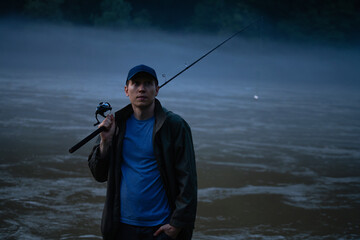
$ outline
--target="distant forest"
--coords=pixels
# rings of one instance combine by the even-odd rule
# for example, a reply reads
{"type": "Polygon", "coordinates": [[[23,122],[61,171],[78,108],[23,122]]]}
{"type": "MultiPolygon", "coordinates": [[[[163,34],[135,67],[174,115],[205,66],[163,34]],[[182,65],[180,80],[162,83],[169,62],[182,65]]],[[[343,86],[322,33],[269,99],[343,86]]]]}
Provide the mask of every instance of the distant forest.
{"type": "Polygon", "coordinates": [[[214,33],[233,32],[238,30],[260,16],[262,20],[257,24],[256,31],[247,31],[248,35],[256,36],[260,28],[263,36],[301,41],[339,42],[346,43],[357,43],[360,38],[360,0],[231,0],[117,0],[1,0],[0,5],[0,18],[16,17],[61,23],[113,28],[146,28],[150,27],[170,31],[177,31],[214,33]]]}

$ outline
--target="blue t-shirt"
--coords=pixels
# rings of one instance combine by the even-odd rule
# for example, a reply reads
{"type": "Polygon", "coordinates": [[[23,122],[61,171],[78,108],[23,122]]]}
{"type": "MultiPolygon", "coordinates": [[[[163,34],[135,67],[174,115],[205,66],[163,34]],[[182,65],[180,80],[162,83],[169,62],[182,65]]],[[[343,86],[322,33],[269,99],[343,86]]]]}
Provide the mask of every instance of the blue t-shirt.
{"type": "Polygon", "coordinates": [[[126,130],[123,145],[123,161],[121,167],[122,172],[120,190],[120,209],[121,213],[120,222],[137,226],[155,226],[169,222],[170,214],[170,208],[153,150],[153,143],[152,138],[155,119],[154,117],[147,120],[137,120],[133,115],[126,121],[126,130]]]}

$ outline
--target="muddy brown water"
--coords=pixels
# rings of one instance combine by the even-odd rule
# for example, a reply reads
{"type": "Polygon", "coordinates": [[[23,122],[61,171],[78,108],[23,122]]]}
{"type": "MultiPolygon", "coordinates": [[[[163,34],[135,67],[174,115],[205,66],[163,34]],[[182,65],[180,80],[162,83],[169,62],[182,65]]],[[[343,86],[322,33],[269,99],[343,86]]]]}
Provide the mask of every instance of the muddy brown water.
{"type": "MultiPolygon", "coordinates": [[[[357,86],[337,87],[333,88],[284,85],[280,84],[262,84],[258,81],[256,87],[251,81],[246,84],[211,80],[208,75],[204,77],[184,74],[184,86],[179,81],[161,90],[158,98],[164,106],[185,118],[191,126],[195,143],[199,187],[198,198],[198,209],[194,239],[360,239],[360,147],[360,99],[357,86]],[[260,96],[256,101],[254,94],[260,96]]],[[[93,130],[95,106],[102,100],[110,101],[116,110],[128,103],[122,92],[119,76],[83,73],[62,72],[57,69],[43,70],[10,64],[10,67],[2,67],[0,77],[1,116],[0,121],[0,239],[101,239],[100,223],[106,185],[95,182],[87,166],[87,156],[93,143],[89,143],[72,155],[67,152],[69,148],[93,130]]],[[[25,54],[11,49],[6,54],[25,54]]],[[[3,54],[1,63],[7,62],[3,54]]],[[[43,56],[37,57],[44,62],[43,56]]]]}

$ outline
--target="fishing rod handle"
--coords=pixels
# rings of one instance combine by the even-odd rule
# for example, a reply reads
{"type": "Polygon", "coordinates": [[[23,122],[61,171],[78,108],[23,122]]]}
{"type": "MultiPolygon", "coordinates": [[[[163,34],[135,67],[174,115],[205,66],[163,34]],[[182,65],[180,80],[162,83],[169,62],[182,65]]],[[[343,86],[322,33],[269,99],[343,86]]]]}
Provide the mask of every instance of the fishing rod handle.
{"type": "Polygon", "coordinates": [[[107,129],[103,126],[99,128],[86,137],[78,143],[71,148],[69,150],[70,153],[72,153],[79,149],[81,147],[92,139],[100,133],[106,130],[107,129]]]}

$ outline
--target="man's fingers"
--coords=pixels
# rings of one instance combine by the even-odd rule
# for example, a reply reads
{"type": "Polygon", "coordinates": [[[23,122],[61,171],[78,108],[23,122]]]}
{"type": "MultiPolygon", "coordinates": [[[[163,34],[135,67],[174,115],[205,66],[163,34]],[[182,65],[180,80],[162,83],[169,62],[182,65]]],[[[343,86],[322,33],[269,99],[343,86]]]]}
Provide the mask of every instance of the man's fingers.
{"type": "Polygon", "coordinates": [[[109,130],[113,122],[114,118],[112,114],[110,115],[108,115],[102,122],[99,126],[99,128],[104,126],[107,130],[109,130]]]}
{"type": "Polygon", "coordinates": [[[104,127],[105,129],[106,130],[100,133],[101,141],[104,142],[110,142],[112,138],[115,131],[115,124],[114,117],[111,113],[111,115],[108,115],[99,126],[99,128],[104,127]]]}
{"type": "Polygon", "coordinates": [[[163,226],[159,228],[154,234],[154,236],[158,236],[160,233],[164,231],[163,226]]]}

